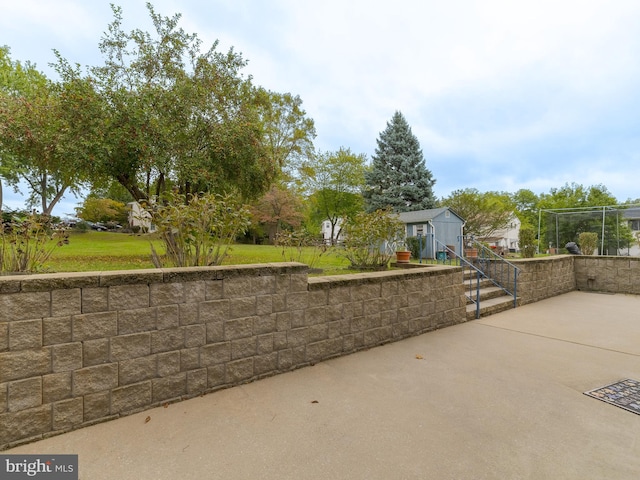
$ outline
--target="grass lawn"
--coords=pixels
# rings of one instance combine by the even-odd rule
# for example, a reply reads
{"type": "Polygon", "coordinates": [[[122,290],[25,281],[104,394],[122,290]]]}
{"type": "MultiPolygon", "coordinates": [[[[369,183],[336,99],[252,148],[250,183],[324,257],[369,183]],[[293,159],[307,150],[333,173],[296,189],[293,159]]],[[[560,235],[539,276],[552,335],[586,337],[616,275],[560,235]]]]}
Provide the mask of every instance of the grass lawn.
{"type": "MultiPolygon", "coordinates": [[[[56,248],[46,263],[47,270],[53,272],[69,272],[122,270],[154,268],[151,258],[150,242],[152,242],[159,253],[163,251],[162,243],[152,236],[105,232],[88,231],[83,233],[79,232],[71,232],[68,245],[56,248]]],[[[237,244],[232,246],[228,256],[222,265],[265,263],[291,261],[298,261],[323,270],[323,274],[354,273],[346,269],[349,263],[334,250],[328,250],[318,257],[316,251],[311,248],[305,248],[300,254],[296,251],[287,251],[283,257],[282,248],[268,245],[253,245],[237,244]]]]}

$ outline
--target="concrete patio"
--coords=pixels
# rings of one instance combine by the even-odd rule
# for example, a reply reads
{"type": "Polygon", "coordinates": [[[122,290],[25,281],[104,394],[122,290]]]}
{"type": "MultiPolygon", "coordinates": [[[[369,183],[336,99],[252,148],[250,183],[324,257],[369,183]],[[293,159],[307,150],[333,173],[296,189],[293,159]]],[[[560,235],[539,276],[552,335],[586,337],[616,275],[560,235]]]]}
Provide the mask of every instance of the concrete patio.
{"type": "Polygon", "coordinates": [[[114,479],[385,479],[636,479],[640,470],[640,416],[587,396],[583,392],[626,378],[640,379],[640,296],[575,291],[478,320],[454,326],[208,395],[139,413],[8,450],[2,454],[78,454],[80,478],[87,480],[114,479]]]}

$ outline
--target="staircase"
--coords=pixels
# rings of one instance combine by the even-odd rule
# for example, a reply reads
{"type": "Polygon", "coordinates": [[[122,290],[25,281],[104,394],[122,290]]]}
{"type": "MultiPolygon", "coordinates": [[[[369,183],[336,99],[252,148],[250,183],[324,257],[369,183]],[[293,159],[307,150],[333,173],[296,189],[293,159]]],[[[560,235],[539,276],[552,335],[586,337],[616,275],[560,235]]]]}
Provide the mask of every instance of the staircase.
{"type": "Polygon", "coordinates": [[[516,307],[518,303],[517,292],[517,281],[519,269],[500,255],[496,255],[493,251],[482,244],[471,239],[464,242],[472,246],[473,256],[456,256],[454,251],[447,246],[437,242],[439,250],[444,253],[440,256],[444,263],[454,263],[462,267],[463,281],[467,300],[466,313],[467,320],[476,319],[516,307]]]}
{"type": "Polygon", "coordinates": [[[514,308],[514,300],[513,296],[507,293],[503,288],[496,286],[492,280],[488,278],[481,278],[478,285],[475,271],[466,271],[464,277],[464,284],[467,295],[466,316],[467,320],[471,320],[487,316],[514,308]],[[477,302],[478,293],[481,301],[477,302]]]}

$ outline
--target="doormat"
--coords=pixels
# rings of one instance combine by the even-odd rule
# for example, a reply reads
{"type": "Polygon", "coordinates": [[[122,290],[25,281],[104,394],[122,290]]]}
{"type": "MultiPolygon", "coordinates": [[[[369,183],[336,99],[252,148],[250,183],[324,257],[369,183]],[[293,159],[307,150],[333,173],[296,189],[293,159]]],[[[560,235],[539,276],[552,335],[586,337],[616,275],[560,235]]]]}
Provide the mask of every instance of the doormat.
{"type": "Polygon", "coordinates": [[[629,379],[625,379],[615,383],[586,392],[584,394],[640,415],[640,381],[629,379]]]}

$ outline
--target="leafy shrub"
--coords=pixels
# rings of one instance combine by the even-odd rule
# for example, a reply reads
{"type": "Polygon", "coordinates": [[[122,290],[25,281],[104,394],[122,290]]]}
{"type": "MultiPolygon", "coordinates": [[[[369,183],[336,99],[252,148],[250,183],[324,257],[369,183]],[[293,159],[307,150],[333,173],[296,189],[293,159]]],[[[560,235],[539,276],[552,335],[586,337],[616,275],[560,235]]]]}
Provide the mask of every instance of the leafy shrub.
{"type": "Polygon", "coordinates": [[[275,246],[282,249],[282,255],[283,261],[304,263],[313,268],[317,263],[320,258],[329,248],[323,240],[316,235],[311,234],[308,230],[303,228],[292,231],[281,231],[276,234],[275,246]]]}
{"type": "Polygon", "coordinates": [[[387,210],[378,210],[371,213],[362,212],[348,219],[343,227],[344,237],[344,249],[342,254],[350,263],[351,267],[361,269],[387,269],[391,258],[395,255],[396,246],[404,241],[405,227],[398,217],[387,210]]]}
{"type": "Polygon", "coordinates": [[[250,212],[232,195],[206,194],[195,195],[186,203],[184,196],[171,195],[164,204],[152,205],[152,219],[164,244],[165,252],[161,257],[152,246],[152,259],[156,267],[171,266],[179,267],[220,265],[228,253],[236,237],[244,232],[249,224],[250,212]]]}
{"type": "Polygon", "coordinates": [[[10,220],[3,221],[0,233],[0,272],[7,273],[35,273],[43,271],[45,263],[56,248],[68,243],[68,233],[62,229],[52,229],[51,217],[33,214],[22,217],[14,217],[10,220]]]}
{"type": "Polygon", "coordinates": [[[522,258],[532,258],[535,256],[537,245],[535,236],[536,236],[534,229],[530,226],[522,225],[519,232],[519,244],[522,258]]]}
{"type": "Polygon", "coordinates": [[[598,237],[597,233],[589,232],[583,232],[579,234],[578,241],[581,251],[583,255],[592,255],[596,249],[598,244],[598,237]]]}

